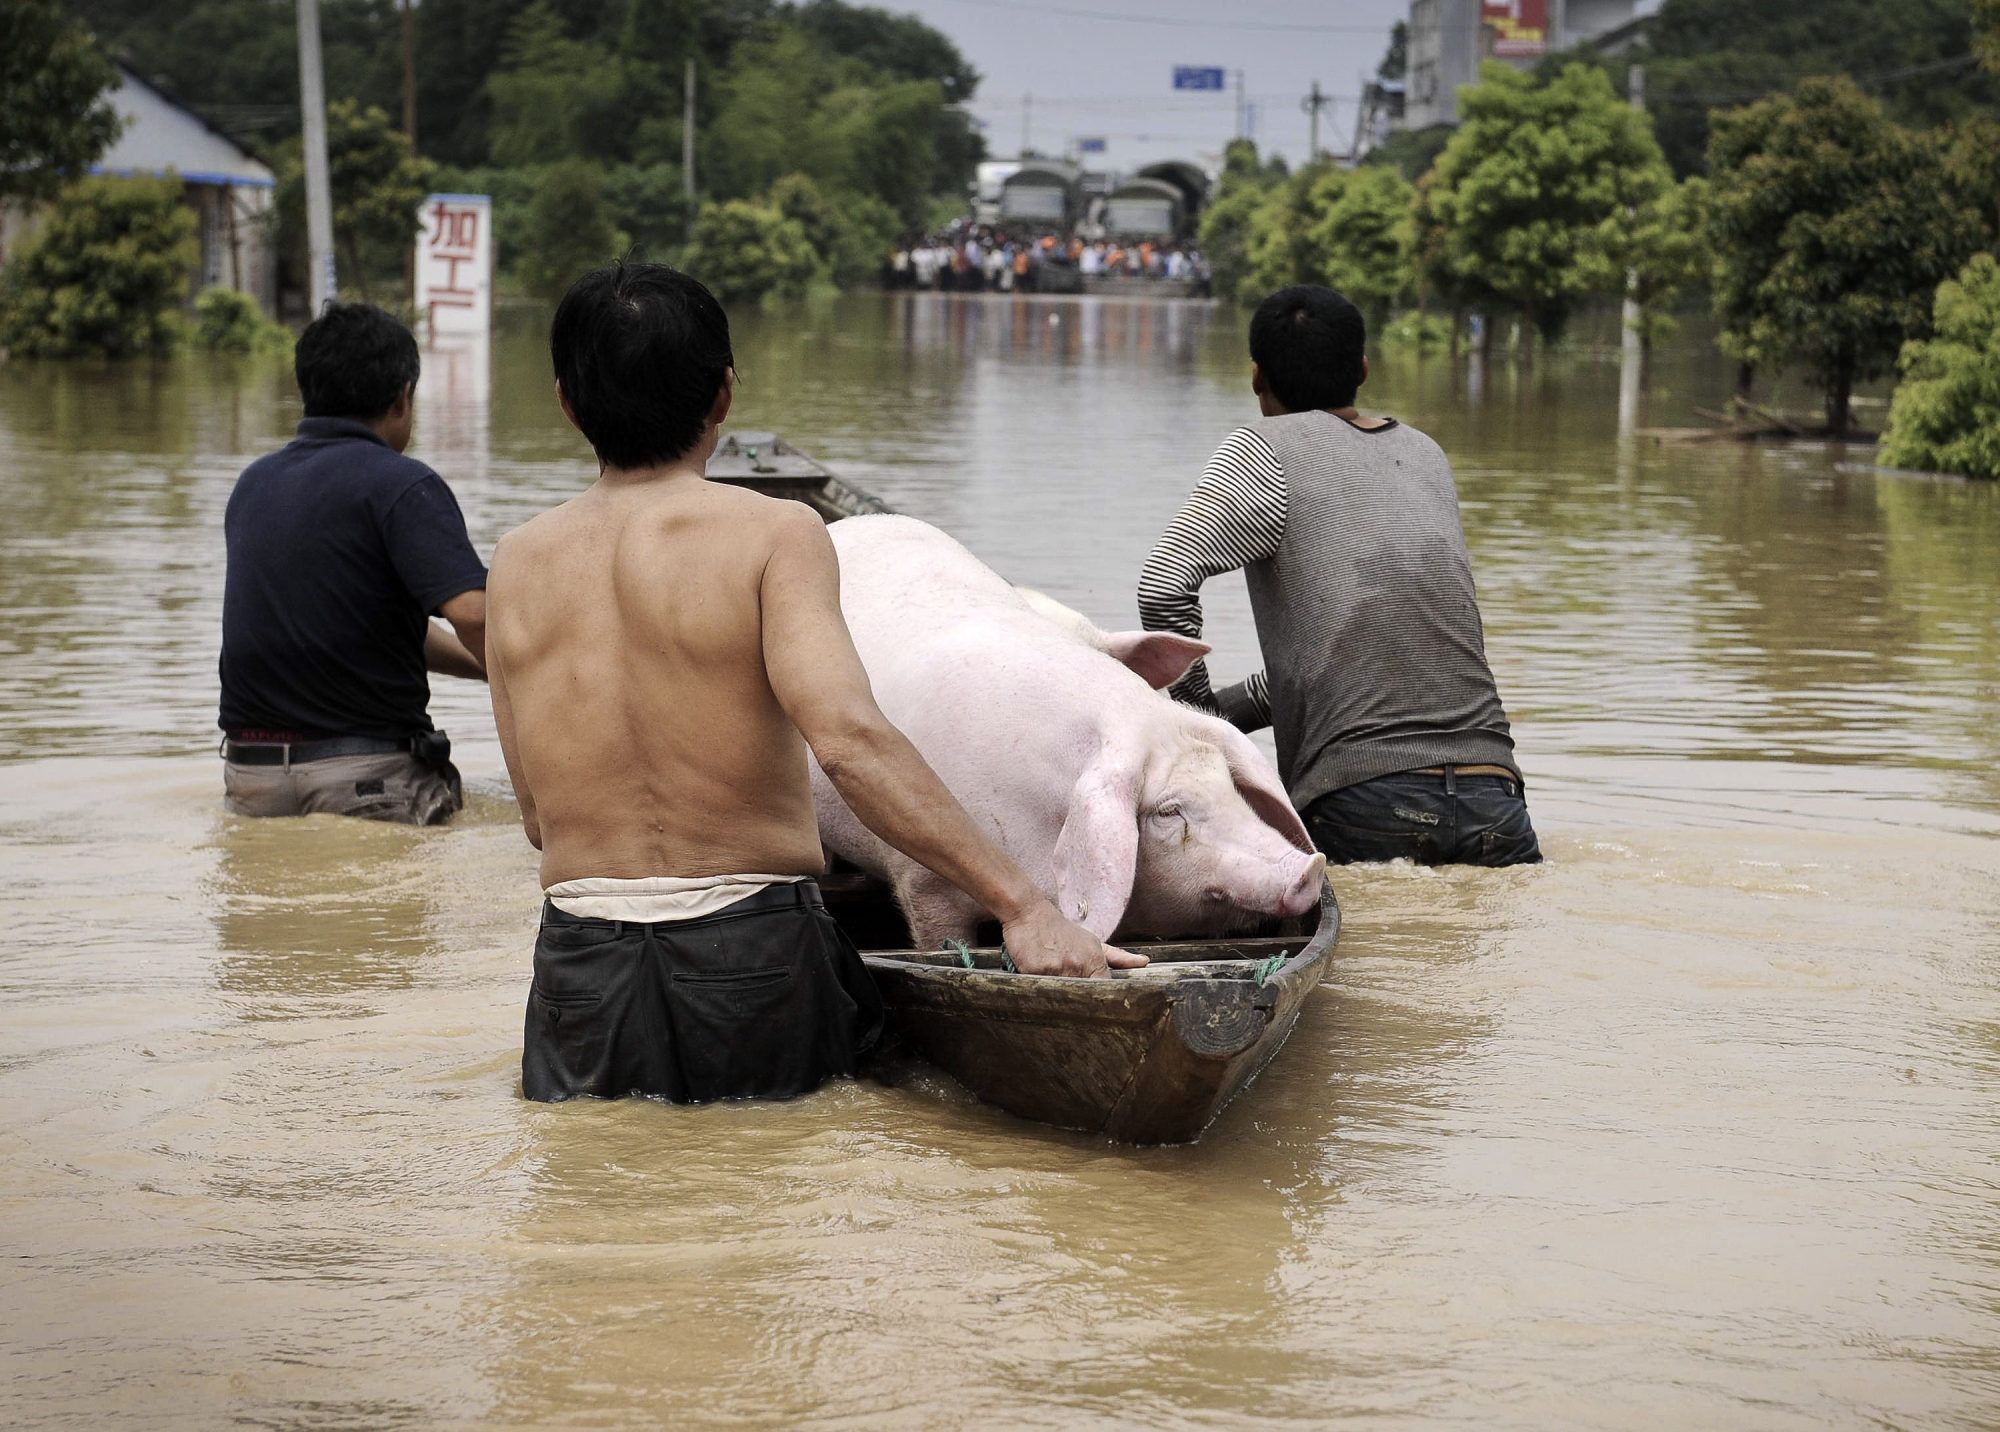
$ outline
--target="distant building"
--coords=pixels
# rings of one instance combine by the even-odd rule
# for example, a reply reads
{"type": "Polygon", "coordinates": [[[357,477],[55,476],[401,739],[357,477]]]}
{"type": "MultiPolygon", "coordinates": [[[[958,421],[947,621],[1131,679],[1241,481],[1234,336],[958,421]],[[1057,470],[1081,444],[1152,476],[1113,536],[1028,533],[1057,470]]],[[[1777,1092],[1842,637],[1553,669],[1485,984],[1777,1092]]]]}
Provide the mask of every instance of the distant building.
{"type": "MultiPolygon", "coordinates": [[[[122,176],[175,174],[182,183],[185,199],[199,218],[200,258],[190,281],[190,294],[225,285],[253,295],[268,314],[275,311],[277,278],[271,226],[275,177],[270,169],[193,114],[120,65],[110,103],[125,122],[121,135],[90,172],[122,176]]],[[[0,209],[0,260],[35,226],[35,210],[0,209]]]]}
{"type": "Polygon", "coordinates": [[[1458,122],[1456,89],[1475,80],[1478,66],[1486,58],[1498,58],[1523,68],[1533,67],[1545,54],[1599,41],[1614,53],[1634,45],[1644,25],[1658,9],[1662,0],[1412,0],[1410,15],[1409,71],[1403,128],[1414,129],[1458,122]]]}

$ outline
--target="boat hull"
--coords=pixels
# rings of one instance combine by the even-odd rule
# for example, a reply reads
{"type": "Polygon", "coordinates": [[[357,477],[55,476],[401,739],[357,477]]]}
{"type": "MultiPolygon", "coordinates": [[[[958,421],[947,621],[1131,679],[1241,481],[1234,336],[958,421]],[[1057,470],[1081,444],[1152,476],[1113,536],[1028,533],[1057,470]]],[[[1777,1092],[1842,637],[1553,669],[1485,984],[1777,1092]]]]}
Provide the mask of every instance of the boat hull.
{"type": "MultiPolygon", "coordinates": [[[[973,949],[966,955],[887,949],[864,950],[864,957],[882,992],[894,1041],[950,1074],[978,1098],[1030,1120],[1143,1146],[1194,1142],[1235,1094],[1271,1061],[1293,1029],[1306,996],[1318,985],[1338,938],[1342,915],[1327,886],[1311,932],[1259,938],[1133,945],[1153,956],[1154,965],[1096,981],[1023,975],[1004,969],[998,948],[973,949]]],[[[839,918],[842,903],[830,897],[828,906],[839,918]]]]}

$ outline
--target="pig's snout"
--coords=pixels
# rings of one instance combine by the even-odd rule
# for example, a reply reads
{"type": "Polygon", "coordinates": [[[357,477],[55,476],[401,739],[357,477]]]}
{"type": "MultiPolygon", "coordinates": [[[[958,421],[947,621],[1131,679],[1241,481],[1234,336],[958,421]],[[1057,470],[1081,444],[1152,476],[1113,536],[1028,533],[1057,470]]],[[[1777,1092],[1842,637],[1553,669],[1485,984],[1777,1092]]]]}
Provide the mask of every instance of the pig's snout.
{"type": "Polygon", "coordinates": [[[1297,881],[1285,893],[1280,901],[1282,913],[1287,916],[1303,915],[1316,908],[1319,902],[1327,862],[1324,853],[1316,853],[1306,864],[1297,881]]]}

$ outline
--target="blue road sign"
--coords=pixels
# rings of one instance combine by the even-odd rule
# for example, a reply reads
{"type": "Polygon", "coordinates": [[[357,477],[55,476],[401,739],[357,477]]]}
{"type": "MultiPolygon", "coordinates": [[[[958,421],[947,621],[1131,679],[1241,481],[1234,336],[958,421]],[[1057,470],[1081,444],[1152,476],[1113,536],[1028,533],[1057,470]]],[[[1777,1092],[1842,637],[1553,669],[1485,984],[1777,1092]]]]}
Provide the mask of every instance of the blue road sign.
{"type": "Polygon", "coordinates": [[[1107,140],[1101,137],[1087,137],[1078,139],[1077,146],[1080,153],[1104,153],[1107,148],[1107,140]]]}
{"type": "Polygon", "coordinates": [[[1218,67],[1176,66],[1173,71],[1173,87],[1178,90],[1209,90],[1220,91],[1225,88],[1225,69],[1218,67]]]}

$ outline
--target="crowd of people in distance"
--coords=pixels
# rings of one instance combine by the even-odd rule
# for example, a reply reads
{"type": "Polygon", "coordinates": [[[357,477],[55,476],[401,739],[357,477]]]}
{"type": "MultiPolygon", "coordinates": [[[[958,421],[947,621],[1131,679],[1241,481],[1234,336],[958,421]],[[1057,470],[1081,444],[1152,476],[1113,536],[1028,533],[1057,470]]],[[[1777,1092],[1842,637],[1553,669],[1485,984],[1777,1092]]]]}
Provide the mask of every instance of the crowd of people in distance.
{"type": "Polygon", "coordinates": [[[1197,293],[1206,294],[1210,270],[1200,251],[1191,247],[1145,239],[1125,244],[1115,239],[1086,240],[1049,231],[1032,236],[1014,236],[998,229],[967,224],[901,244],[890,260],[884,282],[887,288],[963,292],[1032,292],[1045,288],[1071,289],[1069,282],[1056,283],[1050,270],[1064,270],[1063,280],[1073,275],[1138,281],[1160,279],[1194,283],[1197,293]]]}

